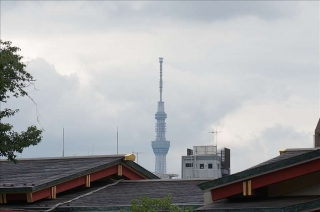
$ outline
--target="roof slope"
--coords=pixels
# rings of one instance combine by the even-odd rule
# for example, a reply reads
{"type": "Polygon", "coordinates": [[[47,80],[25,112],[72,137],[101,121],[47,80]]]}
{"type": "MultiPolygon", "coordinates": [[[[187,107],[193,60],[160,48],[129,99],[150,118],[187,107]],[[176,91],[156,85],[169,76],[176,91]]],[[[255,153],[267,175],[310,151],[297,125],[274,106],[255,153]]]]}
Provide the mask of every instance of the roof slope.
{"type": "Polygon", "coordinates": [[[124,155],[112,155],[110,156],[97,156],[75,157],[51,158],[21,159],[15,164],[11,162],[2,160],[0,163],[0,192],[30,192],[44,188],[81,176],[109,167],[122,163],[126,163],[128,165],[137,169],[147,176],[152,179],[159,179],[159,178],[132,161],[123,161],[124,155]]]}
{"type": "MultiPolygon", "coordinates": [[[[130,180],[120,181],[119,183],[96,192],[67,204],[59,206],[58,210],[110,210],[119,209],[131,205],[131,199],[147,196],[151,198],[160,198],[170,195],[172,198],[173,204],[182,205],[196,205],[200,206],[204,205],[204,201],[203,197],[204,191],[200,190],[196,185],[207,180],[144,180],[140,181],[130,180]]],[[[16,209],[46,209],[51,207],[58,203],[67,201],[97,189],[104,185],[98,182],[90,188],[85,190],[82,187],[66,194],[61,194],[56,200],[43,200],[33,204],[26,204],[13,207],[16,209]]],[[[13,206],[6,206],[12,208],[13,206]]]]}
{"type": "Polygon", "coordinates": [[[303,197],[283,197],[263,199],[255,199],[244,201],[239,200],[237,201],[225,199],[223,200],[217,201],[208,205],[198,208],[197,211],[204,211],[208,212],[210,211],[219,212],[219,211],[223,212],[227,211],[248,212],[268,212],[291,211],[308,211],[311,209],[315,209],[320,207],[320,197],[312,196],[305,196],[303,197]]]}
{"type": "Polygon", "coordinates": [[[255,166],[251,168],[238,173],[227,176],[214,180],[200,184],[197,186],[203,190],[220,187],[229,184],[250,178],[251,177],[262,175],[265,173],[289,167],[299,163],[320,158],[320,149],[316,149],[312,150],[304,151],[305,150],[297,151],[287,151],[280,155],[272,159],[255,166]]]}

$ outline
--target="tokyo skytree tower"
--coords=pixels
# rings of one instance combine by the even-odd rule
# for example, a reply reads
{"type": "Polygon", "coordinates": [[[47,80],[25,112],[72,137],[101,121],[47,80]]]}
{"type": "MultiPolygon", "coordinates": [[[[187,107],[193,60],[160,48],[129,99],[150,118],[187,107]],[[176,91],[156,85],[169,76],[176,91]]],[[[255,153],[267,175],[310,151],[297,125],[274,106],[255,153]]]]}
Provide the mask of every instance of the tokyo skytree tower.
{"type": "Polygon", "coordinates": [[[164,110],[164,103],[162,100],[162,91],[163,87],[162,74],[162,68],[163,58],[159,58],[160,68],[160,81],[159,85],[160,91],[160,100],[158,103],[158,109],[156,115],[155,113],[155,118],[157,121],[155,128],[156,136],[156,140],[152,142],[152,146],[155,156],[155,172],[157,173],[166,174],[166,156],[168,152],[170,145],[170,141],[167,141],[165,136],[166,130],[166,125],[165,120],[167,117],[167,115],[164,110]]]}

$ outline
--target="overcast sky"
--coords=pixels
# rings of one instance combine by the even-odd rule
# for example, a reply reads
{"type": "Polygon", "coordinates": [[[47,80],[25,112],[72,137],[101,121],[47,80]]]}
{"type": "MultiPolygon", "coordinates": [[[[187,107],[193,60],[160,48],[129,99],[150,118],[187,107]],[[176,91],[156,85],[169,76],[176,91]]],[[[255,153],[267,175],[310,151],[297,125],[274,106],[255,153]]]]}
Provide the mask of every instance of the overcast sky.
{"type": "Polygon", "coordinates": [[[155,115],[159,98],[159,57],[164,57],[163,70],[165,110],[167,114],[167,139],[172,142],[167,157],[167,172],[181,174],[181,156],[186,154],[186,149],[198,145],[211,145],[213,140],[208,132],[214,129],[222,132],[218,134],[218,148],[227,147],[231,149],[231,171],[235,173],[279,154],[280,148],[313,147],[313,135],[319,116],[319,1],[260,1],[233,2],[207,1],[127,1],[1,1],[1,39],[21,48],[21,52],[28,64],[27,70],[36,78],[36,90],[29,88],[30,94],[37,104],[37,108],[28,98],[12,99],[3,107],[19,108],[20,112],[13,117],[4,121],[14,125],[16,131],[26,130],[27,126],[34,125],[44,129],[43,139],[39,145],[27,148],[19,158],[62,156],[62,129],[65,128],[65,154],[69,156],[116,154],[116,129],[119,128],[119,153],[139,152],[139,164],[154,172],[154,156],[150,142],[155,139],[155,115]],[[37,123],[37,110],[40,115],[37,123]]]}

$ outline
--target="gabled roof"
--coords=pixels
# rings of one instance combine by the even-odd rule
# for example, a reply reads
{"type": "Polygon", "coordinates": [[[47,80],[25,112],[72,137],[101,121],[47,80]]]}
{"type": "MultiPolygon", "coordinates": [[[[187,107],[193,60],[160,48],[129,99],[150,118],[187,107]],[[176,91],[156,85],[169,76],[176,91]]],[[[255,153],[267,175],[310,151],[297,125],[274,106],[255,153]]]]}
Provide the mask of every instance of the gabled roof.
{"type": "Polygon", "coordinates": [[[308,161],[318,159],[320,158],[320,149],[293,151],[286,151],[282,154],[272,159],[251,168],[238,173],[223,177],[218,179],[203,183],[198,185],[199,188],[203,190],[211,189],[221,187],[230,184],[248,179],[254,177],[262,175],[266,173],[272,172],[277,170],[284,169],[288,167],[308,161]]]}
{"type": "Polygon", "coordinates": [[[46,158],[21,159],[15,164],[9,161],[0,160],[0,203],[5,203],[12,200],[17,200],[23,197],[19,194],[24,194],[23,198],[30,202],[36,201],[43,198],[49,197],[55,199],[57,194],[79,186],[83,186],[90,187],[90,183],[103,178],[114,176],[118,178],[131,179],[160,179],[157,176],[130,160],[134,160],[135,156],[131,154],[132,155],[110,155],[94,156],[72,157],[46,158]]]}
{"type": "Polygon", "coordinates": [[[150,179],[159,179],[158,177],[134,162],[124,160],[124,155],[103,155],[101,156],[66,157],[50,158],[43,158],[21,159],[15,164],[5,160],[0,160],[0,192],[30,192],[44,188],[81,176],[106,168],[122,163],[124,163],[133,168],[139,171],[150,179]]]}
{"type": "MultiPolygon", "coordinates": [[[[99,191],[75,200],[66,204],[61,205],[54,210],[61,211],[117,211],[120,209],[125,209],[131,205],[131,200],[144,196],[148,196],[150,198],[160,198],[171,195],[173,204],[181,206],[192,206],[199,207],[204,205],[204,201],[203,197],[204,191],[200,190],[196,185],[207,180],[183,180],[179,179],[175,180],[168,180],[156,179],[154,180],[127,180],[121,181],[116,184],[100,190],[99,191]]],[[[42,200],[35,203],[16,206],[5,206],[8,208],[34,210],[46,210],[59,203],[65,202],[91,192],[100,188],[106,184],[105,182],[97,182],[87,189],[82,188],[59,195],[59,198],[52,200],[42,200]]]]}

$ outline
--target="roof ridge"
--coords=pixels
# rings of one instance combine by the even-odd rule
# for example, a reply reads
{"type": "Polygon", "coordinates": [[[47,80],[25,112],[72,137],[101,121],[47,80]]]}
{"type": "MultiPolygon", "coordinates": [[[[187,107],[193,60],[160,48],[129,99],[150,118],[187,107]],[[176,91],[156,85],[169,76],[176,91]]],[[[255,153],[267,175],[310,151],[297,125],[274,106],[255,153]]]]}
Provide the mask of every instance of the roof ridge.
{"type": "MultiPolygon", "coordinates": [[[[20,158],[16,160],[20,161],[39,160],[57,160],[72,159],[93,158],[120,158],[125,156],[127,154],[120,154],[118,155],[98,155],[80,156],[75,156],[57,157],[47,157],[29,158],[20,158]]],[[[0,162],[12,162],[5,159],[0,159],[0,162]]]]}
{"type": "Polygon", "coordinates": [[[212,177],[211,179],[207,178],[197,178],[195,179],[152,179],[136,180],[125,180],[121,182],[124,183],[135,183],[139,182],[139,183],[156,182],[171,182],[184,181],[188,182],[195,181],[205,181],[212,180],[212,177]]]}

